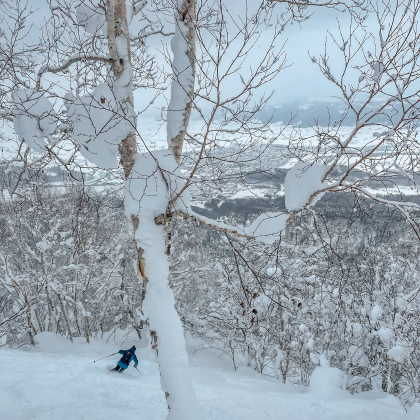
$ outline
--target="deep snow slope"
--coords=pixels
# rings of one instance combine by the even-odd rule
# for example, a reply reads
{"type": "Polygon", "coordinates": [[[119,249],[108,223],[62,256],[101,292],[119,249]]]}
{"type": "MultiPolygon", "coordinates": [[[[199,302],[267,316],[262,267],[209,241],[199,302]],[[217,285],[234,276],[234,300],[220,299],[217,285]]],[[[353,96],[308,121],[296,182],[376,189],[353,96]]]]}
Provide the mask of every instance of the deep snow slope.
{"type": "MultiPolygon", "coordinates": [[[[123,374],[108,372],[118,362],[118,355],[93,363],[94,360],[135,344],[140,348],[141,343],[130,338],[123,344],[122,339],[115,341],[94,341],[89,345],[79,339],[73,344],[62,338],[49,333],[44,333],[37,336],[40,345],[35,349],[17,350],[0,347],[0,420],[7,420],[109,420],[163,420],[166,416],[166,403],[161,391],[158,368],[149,349],[141,347],[137,352],[140,362],[141,376],[132,366],[123,374]]],[[[410,420],[420,418],[418,406],[406,415],[396,398],[373,393],[364,394],[354,397],[339,389],[320,392],[302,392],[244,368],[234,372],[227,363],[208,352],[191,358],[195,388],[208,420],[410,420]]]]}

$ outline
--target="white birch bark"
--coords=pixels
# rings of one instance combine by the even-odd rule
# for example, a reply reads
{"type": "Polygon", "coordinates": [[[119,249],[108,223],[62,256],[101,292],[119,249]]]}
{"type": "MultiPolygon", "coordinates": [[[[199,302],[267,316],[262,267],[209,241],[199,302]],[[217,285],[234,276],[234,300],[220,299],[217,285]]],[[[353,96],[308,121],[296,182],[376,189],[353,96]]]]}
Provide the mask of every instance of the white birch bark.
{"type": "Polygon", "coordinates": [[[171,46],[173,54],[172,68],[173,74],[171,89],[171,97],[168,109],[167,138],[169,148],[174,152],[177,163],[179,163],[184,141],[188,126],[192,108],[192,103],[194,91],[195,69],[195,19],[196,9],[195,0],[177,0],[178,4],[178,8],[175,18],[175,34],[171,42],[171,46]]]}
{"type": "MultiPolygon", "coordinates": [[[[153,347],[156,351],[161,374],[161,384],[166,397],[169,410],[167,420],[200,420],[203,415],[192,386],[182,324],[175,308],[175,299],[169,285],[170,268],[168,238],[170,234],[170,224],[155,223],[155,218],[165,210],[170,200],[167,184],[159,171],[150,175],[149,186],[155,182],[156,204],[149,209],[144,202],[144,192],[138,182],[149,160],[136,154],[135,130],[122,141],[119,150],[126,178],[125,191],[125,202],[126,212],[132,224],[137,245],[138,273],[145,283],[146,291],[143,309],[148,321],[154,338],[153,347]]],[[[132,80],[127,84],[131,70],[131,57],[125,0],[107,0],[107,15],[109,51],[115,76],[114,93],[126,103],[128,117],[133,109],[133,93],[132,80]],[[124,81],[124,87],[119,81],[124,81]]],[[[181,100],[182,128],[175,132],[172,148],[178,162],[191,108],[185,105],[185,100],[181,100]]],[[[182,37],[188,36],[193,40],[193,35],[185,29],[186,25],[181,22],[177,27],[178,37],[183,30],[182,37]]],[[[193,83],[190,76],[188,84],[189,93],[187,99],[192,95],[193,83]]],[[[189,7],[185,16],[194,16],[194,8],[189,7]]],[[[178,88],[184,89],[185,85],[178,83],[178,88]]],[[[187,0],[185,4],[192,5],[193,1],[187,0]]],[[[193,31],[193,21],[188,18],[193,31]]]]}

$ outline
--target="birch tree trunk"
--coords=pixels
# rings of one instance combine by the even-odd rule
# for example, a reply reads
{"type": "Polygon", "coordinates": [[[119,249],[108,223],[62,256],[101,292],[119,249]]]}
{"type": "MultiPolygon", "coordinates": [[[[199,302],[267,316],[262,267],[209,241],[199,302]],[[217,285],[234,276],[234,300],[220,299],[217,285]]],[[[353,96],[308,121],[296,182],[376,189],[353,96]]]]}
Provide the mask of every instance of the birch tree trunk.
{"type": "Polygon", "coordinates": [[[54,311],[52,303],[48,289],[48,283],[45,287],[46,294],[48,306],[48,326],[47,331],[49,332],[53,331],[53,315],[54,311]]]}
{"type": "Polygon", "coordinates": [[[27,307],[26,313],[27,317],[28,329],[28,333],[30,340],[31,345],[35,347],[35,341],[34,337],[37,333],[32,321],[31,310],[31,306],[26,296],[27,295],[24,296],[25,304],[27,307]]]}
{"type": "MultiPolygon", "coordinates": [[[[61,295],[57,291],[53,289],[56,294],[59,301],[60,302],[61,312],[65,321],[69,337],[70,340],[73,344],[73,336],[67,314],[61,295]]],[[[87,342],[89,342],[89,337],[87,337],[87,342]]]]}
{"type": "Polygon", "coordinates": [[[85,336],[87,343],[90,343],[90,336],[91,336],[89,320],[87,306],[87,302],[86,289],[83,289],[82,292],[82,302],[84,314],[83,313],[84,318],[85,332],[85,336]]]}
{"type": "Polygon", "coordinates": [[[178,12],[176,18],[176,22],[175,35],[171,43],[172,50],[174,55],[172,64],[173,78],[171,88],[171,98],[168,111],[168,121],[167,128],[168,146],[173,151],[177,163],[179,164],[185,138],[191,114],[194,90],[195,70],[195,30],[196,0],[178,0],[178,12]]]}
{"type": "MultiPolygon", "coordinates": [[[[164,224],[158,216],[162,213],[161,202],[167,200],[163,207],[163,212],[170,201],[167,182],[163,177],[162,171],[158,170],[151,175],[149,185],[156,181],[155,194],[157,198],[156,207],[150,209],[146,206],[153,206],[154,200],[140,203],[144,196],[144,191],[140,191],[136,182],[142,175],[143,167],[156,160],[157,153],[150,157],[136,155],[137,151],[135,129],[132,78],[127,77],[131,72],[131,57],[125,0],[107,0],[108,42],[112,68],[115,77],[114,92],[124,106],[123,110],[128,118],[133,118],[133,131],[120,143],[119,152],[126,179],[125,188],[125,209],[133,227],[137,248],[137,259],[138,275],[142,278],[146,290],[143,309],[149,322],[161,375],[161,385],[166,397],[169,410],[168,420],[199,420],[204,417],[192,386],[182,324],[176,311],[173,293],[169,286],[170,263],[169,259],[170,241],[170,220],[166,220],[164,224]],[[128,78],[130,83],[123,86],[121,80],[125,83],[128,78]]],[[[194,36],[193,18],[195,11],[193,0],[189,0],[184,2],[178,1],[177,17],[189,22],[189,30],[182,20],[176,29],[173,46],[182,38],[193,40],[194,36]],[[181,25],[183,33],[179,30],[181,25]]],[[[172,129],[171,145],[174,167],[181,154],[183,141],[191,110],[191,102],[188,106],[182,99],[182,109],[173,114],[183,121],[179,126],[183,131],[172,129]]],[[[172,87],[172,95],[185,87],[177,82],[179,76],[175,75],[172,87]],[[174,82],[179,84],[174,89],[174,82]]],[[[185,56],[178,57],[179,52],[174,50],[174,62],[178,59],[190,62],[185,49],[180,53],[185,56]]],[[[193,76],[189,77],[188,87],[192,93],[193,87],[193,76]]],[[[185,96],[190,99],[191,92],[185,96]]],[[[189,69],[194,68],[188,63],[189,69]]],[[[192,58],[191,47],[189,53],[192,58]]]]}
{"type": "Polygon", "coordinates": [[[44,325],[41,320],[39,316],[38,310],[36,309],[34,309],[35,316],[39,327],[39,332],[44,332],[45,328],[44,325]]]}

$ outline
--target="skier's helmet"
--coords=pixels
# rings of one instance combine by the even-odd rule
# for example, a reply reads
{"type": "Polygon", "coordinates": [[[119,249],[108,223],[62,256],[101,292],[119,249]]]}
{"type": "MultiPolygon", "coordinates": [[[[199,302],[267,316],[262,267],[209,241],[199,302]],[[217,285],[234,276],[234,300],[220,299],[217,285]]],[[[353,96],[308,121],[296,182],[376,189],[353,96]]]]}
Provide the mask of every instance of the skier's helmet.
{"type": "Polygon", "coordinates": [[[134,344],[132,347],[133,350],[136,350],[136,346],[134,344]]]}

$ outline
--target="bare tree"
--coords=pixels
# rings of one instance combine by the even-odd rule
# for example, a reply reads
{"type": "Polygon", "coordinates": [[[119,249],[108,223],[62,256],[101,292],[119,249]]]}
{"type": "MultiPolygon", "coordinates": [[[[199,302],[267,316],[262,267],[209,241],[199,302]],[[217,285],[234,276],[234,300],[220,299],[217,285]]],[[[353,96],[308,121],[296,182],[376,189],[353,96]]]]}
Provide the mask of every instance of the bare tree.
{"type": "Polygon", "coordinates": [[[379,203],[398,209],[419,236],[420,232],[415,211],[419,209],[418,203],[407,198],[418,195],[417,164],[417,151],[420,108],[420,93],[418,81],[420,75],[419,50],[420,38],[418,20],[420,5],[418,1],[407,0],[395,2],[383,1],[372,6],[376,20],[374,24],[366,25],[353,19],[348,27],[338,26],[338,34],[330,34],[324,53],[319,59],[311,56],[313,63],[318,66],[324,76],[334,85],[345,108],[342,119],[325,128],[314,126],[313,135],[302,136],[298,129],[291,138],[289,148],[292,156],[302,162],[299,174],[305,173],[315,161],[321,164],[319,183],[298,206],[290,205],[290,218],[309,207],[327,192],[340,192],[351,191],[379,203]],[[341,54],[341,60],[331,63],[329,43],[341,54]],[[411,188],[412,194],[406,196],[397,184],[398,177],[411,188]],[[343,134],[342,127],[350,116],[354,124],[348,134],[343,134]],[[381,185],[385,194],[376,194],[368,186],[381,185]],[[386,194],[396,198],[384,198],[386,194]]]}
{"type": "MultiPolygon", "coordinates": [[[[118,175],[118,155],[123,171],[126,214],[132,224],[137,252],[137,268],[146,290],[143,309],[149,323],[162,376],[162,386],[170,409],[169,418],[198,419],[203,417],[191,384],[181,322],[174,308],[174,298],[168,283],[170,268],[171,225],[173,217],[187,218],[229,235],[251,239],[257,237],[271,243],[278,239],[287,221],[314,204],[323,193],[353,190],[373,198],[362,184],[375,178],[385,182],[391,174],[398,172],[414,180],[416,133],[418,118],[418,91],[414,88],[418,75],[418,0],[387,2],[377,5],[362,1],[273,1],[260,3],[236,17],[223,1],[132,1],[128,11],[124,0],[74,2],[61,0],[48,0],[49,13],[41,27],[29,23],[33,12],[27,4],[5,0],[0,5],[4,21],[0,57],[1,92],[0,112],[4,119],[13,121],[20,142],[18,152],[25,143],[47,160],[67,170],[86,167],[75,160],[79,154],[95,165],[118,175]],[[250,226],[234,228],[194,214],[189,207],[188,191],[192,186],[217,190],[228,178],[247,185],[244,162],[255,166],[251,171],[261,171],[260,159],[284,132],[273,134],[268,123],[260,123],[255,118],[271,96],[264,88],[286,65],[279,37],[289,20],[304,21],[312,5],[351,11],[351,25],[331,39],[344,55],[343,75],[339,78],[330,67],[327,51],[320,59],[313,58],[326,77],[340,89],[349,113],[355,113],[355,127],[345,140],[339,134],[341,122],[325,130],[316,128],[312,139],[303,138],[297,127],[290,141],[289,154],[300,161],[286,178],[286,214],[274,213],[260,215],[250,226]],[[153,151],[140,132],[141,121],[134,105],[134,90],[146,87],[160,94],[168,79],[171,87],[171,96],[167,109],[167,150],[153,151]],[[147,40],[153,36],[163,37],[172,34],[172,54],[166,51],[170,72],[159,72],[157,63],[147,47],[147,40]],[[265,25],[271,25],[272,40],[254,64],[247,62],[265,25]],[[355,137],[374,125],[383,128],[370,142],[354,149],[355,137]],[[364,12],[373,7],[379,21],[378,35],[369,32],[364,24],[364,12]],[[203,122],[197,134],[187,129],[193,108],[203,122]],[[391,153],[376,155],[388,143],[394,144],[391,153]],[[135,35],[128,29],[133,22],[142,24],[135,35]],[[361,169],[364,175],[350,182],[350,175],[361,169]],[[377,97],[383,102],[372,110],[368,107],[377,97]],[[287,7],[276,15],[276,3],[285,3],[287,7]],[[232,80],[240,81],[238,89],[231,89],[232,80]],[[23,42],[30,36],[37,40],[30,44],[23,42]],[[187,168],[187,173],[181,173],[180,164],[187,168]],[[254,92],[264,92],[258,99],[254,92]],[[363,97],[362,106],[355,100],[363,97]],[[204,173],[207,179],[197,178],[204,173]]],[[[416,223],[409,211],[417,204],[374,198],[400,209],[416,229],[416,223]]],[[[88,319],[85,330],[89,336],[88,319]]]]}
{"type": "MultiPolygon", "coordinates": [[[[129,11],[124,0],[78,3],[52,0],[48,2],[50,12],[41,27],[29,24],[33,12],[26,4],[6,2],[1,5],[8,26],[2,35],[6,42],[1,57],[3,79],[2,114],[5,119],[12,120],[20,142],[24,142],[48,161],[52,160],[63,169],[70,170],[78,165],[75,158],[79,152],[93,164],[111,171],[117,169],[119,156],[125,179],[124,189],[126,213],[133,227],[137,253],[138,274],[144,282],[146,290],[143,309],[149,324],[162,376],[162,386],[170,409],[169,418],[196,419],[203,417],[190,380],[182,326],[174,307],[174,298],[169,286],[171,218],[176,215],[193,219],[221,231],[239,234],[227,226],[199,218],[189,210],[187,190],[194,183],[197,170],[211,162],[238,163],[238,152],[222,159],[212,152],[223,134],[235,130],[238,134],[236,141],[244,150],[256,144],[267,129],[266,125],[253,122],[253,118],[266,102],[269,96],[260,100],[249,110],[254,91],[261,88],[284,67],[281,51],[275,51],[275,42],[283,28],[279,24],[273,33],[273,39],[261,61],[241,76],[241,68],[259,36],[259,23],[264,24],[265,16],[264,7],[260,7],[243,21],[230,15],[222,2],[201,2],[198,8],[194,1],[152,1],[148,10],[146,1],[134,1],[129,11]],[[150,152],[148,141],[140,136],[134,104],[134,90],[138,87],[160,88],[167,77],[171,79],[171,99],[168,105],[167,120],[168,150],[150,152]],[[173,58],[167,53],[172,73],[158,75],[155,60],[147,51],[145,40],[154,35],[167,36],[166,26],[161,23],[165,16],[175,20],[171,45],[173,58]],[[198,110],[203,121],[204,131],[196,136],[188,136],[188,148],[194,163],[188,175],[184,177],[178,169],[182,159],[192,159],[184,154],[188,123],[193,106],[198,110]],[[222,89],[233,77],[241,77],[242,85],[239,91],[224,97],[222,89]],[[144,24],[136,36],[129,32],[130,21],[139,17],[144,24]],[[232,19],[236,27],[232,40],[226,22],[232,19]],[[28,47],[22,41],[33,35],[38,40],[28,47]],[[210,114],[203,111],[200,101],[210,104],[210,114]],[[249,137],[247,144],[241,144],[240,138],[245,135],[249,137]],[[231,62],[227,51],[236,51],[231,62]],[[219,112],[223,117],[221,122],[215,122],[219,112]],[[200,89],[194,89],[196,76],[200,89]],[[141,146],[142,152],[138,152],[137,143],[141,146]]],[[[89,318],[85,315],[85,329],[87,340],[90,335],[89,318]]],[[[60,290],[53,290],[63,308],[60,290]]],[[[84,294],[83,303],[85,313],[88,300],[84,294]]]]}

